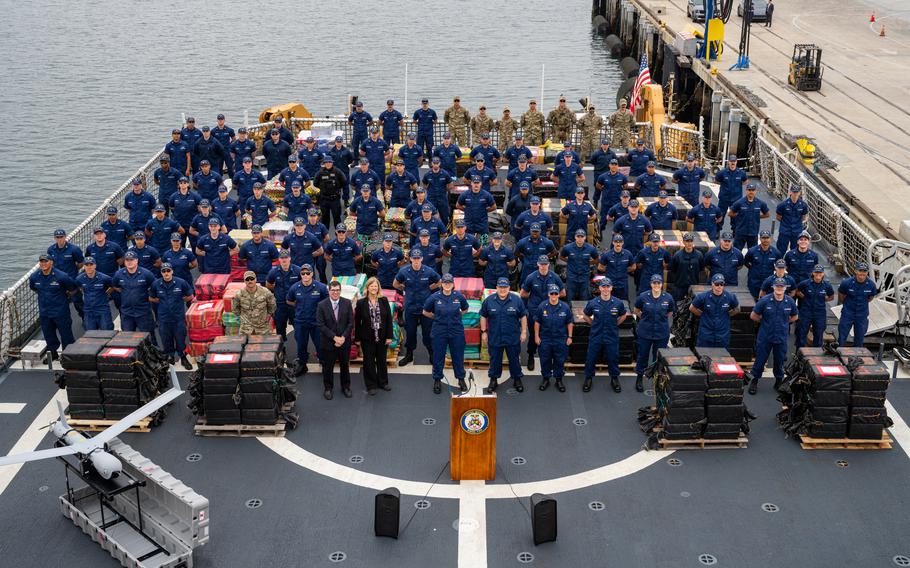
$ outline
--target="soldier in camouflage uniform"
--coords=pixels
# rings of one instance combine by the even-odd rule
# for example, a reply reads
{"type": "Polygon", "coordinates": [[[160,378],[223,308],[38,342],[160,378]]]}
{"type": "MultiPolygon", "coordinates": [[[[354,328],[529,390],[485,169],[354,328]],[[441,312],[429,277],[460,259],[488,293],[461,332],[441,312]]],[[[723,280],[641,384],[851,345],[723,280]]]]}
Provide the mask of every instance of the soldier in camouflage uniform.
{"type": "Polygon", "coordinates": [[[556,142],[562,143],[569,139],[572,128],[576,123],[576,119],[575,115],[566,105],[566,99],[564,95],[560,95],[559,105],[548,114],[547,121],[551,128],[553,133],[552,139],[556,142]]]}
{"type": "MultiPolygon", "coordinates": [[[[473,138],[473,140],[478,141],[480,140],[482,134],[492,132],[495,124],[493,119],[486,114],[486,106],[480,105],[478,115],[474,116],[470,121],[470,126],[473,138]]],[[[495,167],[495,164],[487,164],[492,167],[495,167]]]]}
{"type": "Polygon", "coordinates": [[[536,100],[531,99],[529,103],[529,110],[524,113],[521,118],[521,126],[523,130],[525,143],[530,146],[538,146],[543,143],[543,131],[545,123],[545,118],[543,114],[537,110],[537,105],[536,100]]]}
{"type": "Polygon", "coordinates": [[[256,280],[256,273],[252,271],[245,271],[244,276],[245,286],[236,293],[232,301],[233,312],[240,320],[239,334],[267,334],[272,333],[269,317],[276,311],[276,301],[272,292],[258,284],[256,280]]]}
{"type": "Polygon", "coordinates": [[[631,146],[633,137],[632,132],[635,126],[635,119],[633,114],[628,110],[626,99],[620,99],[620,108],[609,117],[609,125],[613,131],[612,146],[618,148],[627,148],[631,146]]]}
{"type": "Polygon", "coordinates": [[[452,135],[453,142],[459,146],[468,146],[469,142],[467,134],[467,129],[471,120],[470,114],[468,110],[460,105],[460,97],[456,96],[453,100],[453,105],[446,110],[444,114],[444,121],[452,135]]]}
{"type": "Polygon", "coordinates": [[[502,118],[495,123],[495,127],[498,132],[498,148],[500,152],[505,152],[511,143],[519,127],[518,122],[511,117],[510,110],[506,105],[503,109],[502,118]]]}
{"type": "Polygon", "coordinates": [[[594,105],[589,105],[587,113],[578,121],[578,125],[581,131],[581,145],[580,150],[582,163],[589,160],[592,153],[599,147],[598,142],[601,137],[600,132],[604,124],[603,119],[596,114],[594,105]]]}

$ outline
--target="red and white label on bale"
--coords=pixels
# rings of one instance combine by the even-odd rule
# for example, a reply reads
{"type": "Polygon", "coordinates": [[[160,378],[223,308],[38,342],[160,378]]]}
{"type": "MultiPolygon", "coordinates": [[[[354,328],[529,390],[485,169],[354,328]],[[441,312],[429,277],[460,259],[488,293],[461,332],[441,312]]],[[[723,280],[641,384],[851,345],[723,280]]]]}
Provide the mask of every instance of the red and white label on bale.
{"type": "Polygon", "coordinates": [[[108,348],[104,353],[105,356],[116,357],[127,357],[133,352],[133,348],[108,348]]]}
{"type": "Polygon", "coordinates": [[[212,354],[211,359],[211,363],[225,363],[234,362],[238,359],[239,355],[237,354],[212,354]]]}
{"type": "Polygon", "coordinates": [[[715,365],[716,371],[720,374],[738,374],[742,371],[737,364],[731,364],[719,363],[715,365]]]}
{"type": "Polygon", "coordinates": [[[841,366],[834,366],[818,365],[817,369],[820,375],[824,376],[837,375],[846,375],[846,369],[841,366]]]}
{"type": "Polygon", "coordinates": [[[212,302],[205,302],[207,303],[198,304],[197,307],[198,310],[202,310],[209,309],[213,308],[215,304],[212,302]]]}

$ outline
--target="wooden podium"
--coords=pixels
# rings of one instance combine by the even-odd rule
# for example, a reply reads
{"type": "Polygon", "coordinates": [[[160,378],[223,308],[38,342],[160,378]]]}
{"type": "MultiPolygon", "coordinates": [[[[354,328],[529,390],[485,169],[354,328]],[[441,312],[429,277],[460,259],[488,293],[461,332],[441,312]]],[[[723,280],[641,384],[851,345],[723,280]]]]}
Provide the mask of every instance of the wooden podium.
{"type": "Polygon", "coordinates": [[[493,480],[495,476],[496,422],[497,397],[494,392],[488,395],[468,396],[452,396],[451,401],[450,434],[450,470],[452,480],[493,480]]]}

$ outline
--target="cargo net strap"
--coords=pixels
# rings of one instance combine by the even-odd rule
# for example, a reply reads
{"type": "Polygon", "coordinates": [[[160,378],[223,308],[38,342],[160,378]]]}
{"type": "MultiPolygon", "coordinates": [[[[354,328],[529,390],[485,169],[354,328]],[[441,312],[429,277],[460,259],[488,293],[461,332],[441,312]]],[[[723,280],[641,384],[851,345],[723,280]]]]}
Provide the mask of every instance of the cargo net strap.
{"type": "Polygon", "coordinates": [[[794,353],[785,364],[785,376],[778,390],[777,400],[781,403],[782,409],[777,415],[778,427],[785,432],[787,437],[806,433],[808,427],[811,423],[811,417],[809,411],[811,407],[809,363],[794,353]]]}
{"type": "Polygon", "coordinates": [[[677,308],[674,314],[671,329],[671,344],[675,347],[684,347],[693,345],[697,323],[697,317],[688,310],[693,298],[688,296],[677,304],[677,308]]]}

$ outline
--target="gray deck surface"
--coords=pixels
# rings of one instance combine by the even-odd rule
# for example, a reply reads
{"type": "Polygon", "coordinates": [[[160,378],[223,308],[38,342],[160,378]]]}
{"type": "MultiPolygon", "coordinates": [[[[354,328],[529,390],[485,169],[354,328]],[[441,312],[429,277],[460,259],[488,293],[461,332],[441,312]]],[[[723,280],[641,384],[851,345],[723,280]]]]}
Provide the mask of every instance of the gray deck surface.
{"type": "MultiPolygon", "coordinates": [[[[559,541],[534,548],[527,513],[515,499],[487,500],[488,566],[517,566],[519,552],[532,552],[535,566],[700,566],[698,554],[712,554],[721,566],[892,566],[892,556],[909,554],[910,461],[898,444],[890,451],[804,451],[775,428],[773,416],[778,406],[766,382],[758,395],[746,401],[757,416],[747,449],[673,453],[683,464],[674,468],[664,459],[637,473],[585,489],[558,494],[559,541]],[[764,502],[780,507],[775,514],[761,510],[764,502]],[[594,500],[606,504],[598,513],[587,507],[594,500]],[[836,467],[840,458],[850,462],[847,468],[836,467]]],[[[149,434],[125,434],[123,440],[211,500],[212,540],[196,554],[197,566],[328,566],[331,552],[346,552],[345,566],[457,566],[457,500],[431,498],[431,508],[419,512],[398,542],[372,536],[372,506],[374,491],[325,477],[284,460],[254,439],[195,437],[184,398],[176,403],[164,424],[149,434]],[[263,506],[252,511],[243,504],[254,497],[262,500],[263,506]],[[195,451],[203,455],[195,464],[184,458],[195,451]]],[[[432,395],[428,377],[392,374],[393,392],[367,397],[357,374],[354,399],[322,400],[318,378],[311,374],[301,380],[300,427],[287,437],[313,453],[349,467],[407,480],[431,482],[448,458],[448,397],[432,395]],[[363,463],[350,465],[349,456],[363,455],[363,463]],[[422,425],[424,417],[437,418],[436,426],[422,425]]],[[[568,380],[569,392],[527,390],[522,394],[502,393],[499,400],[497,483],[536,481],[577,473],[636,454],[644,440],[635,420],[637,408],[649,400],[629,387],[617,396],[601,382],[589,395],[582,394],[578,379],[568,380]],[[574,426],[573,418],[588,418],[586,426],[574,426]],[[514,456],[525,457],[526,465],[511,464],[514,456]]],[[[36,565],[82,567],[115,566],[113,560],[58,512],[57,498],[64,490],[63,468],[56,460],[27,464],[0,498],[0,558],[31,558],[36,565]]],[[[14,372],[0,384],[0,402],[28,402],[22,414],[1,416],[0,451],[5,453],[53,393],[48,372],[14,372]]],[[[888,396],[899,413],[910,416],[910,381],[897,380],[888,396]]],[[[416,497],[402,496],[402,524],[411,515],[416,497]]],[[[440,481],[451,484],[445,471],[440,481]]],[[[49,447],[49,437],[38,447],[49,447]]]]}

